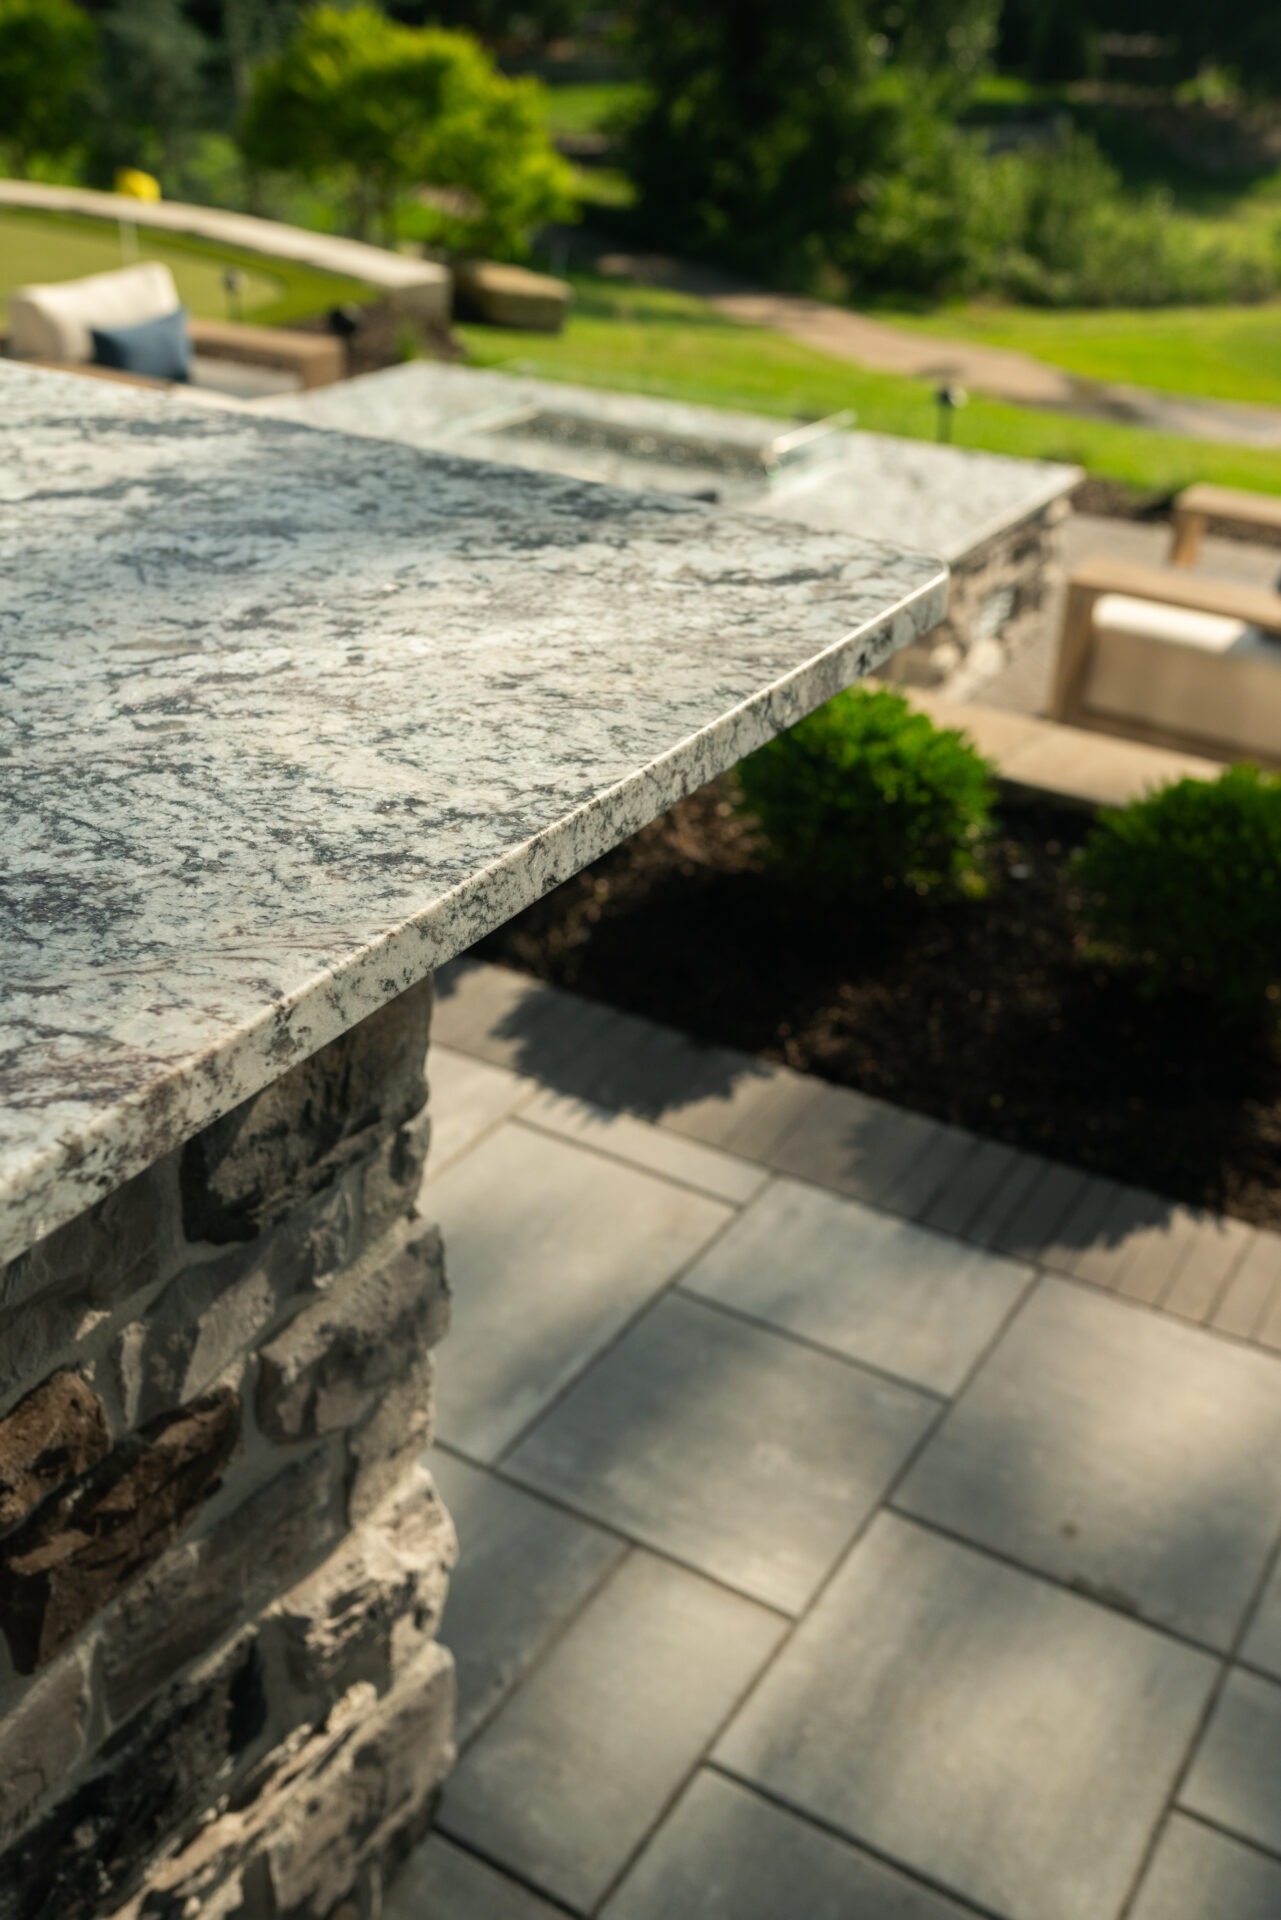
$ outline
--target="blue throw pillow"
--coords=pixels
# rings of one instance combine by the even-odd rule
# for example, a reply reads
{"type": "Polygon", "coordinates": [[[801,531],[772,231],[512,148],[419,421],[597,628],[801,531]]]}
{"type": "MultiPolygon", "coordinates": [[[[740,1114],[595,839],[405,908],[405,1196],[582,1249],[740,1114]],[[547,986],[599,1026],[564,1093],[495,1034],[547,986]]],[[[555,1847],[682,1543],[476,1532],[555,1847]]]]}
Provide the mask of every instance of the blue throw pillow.
{"type": "Polygon", "coordinates": [[[187,309],[181,305],[174,313],[134,325],[103,329],[91,329],[94,363],[109,368],[162,380],[185,382],[190,378],[191,346],[187,325],[187,309]]]}

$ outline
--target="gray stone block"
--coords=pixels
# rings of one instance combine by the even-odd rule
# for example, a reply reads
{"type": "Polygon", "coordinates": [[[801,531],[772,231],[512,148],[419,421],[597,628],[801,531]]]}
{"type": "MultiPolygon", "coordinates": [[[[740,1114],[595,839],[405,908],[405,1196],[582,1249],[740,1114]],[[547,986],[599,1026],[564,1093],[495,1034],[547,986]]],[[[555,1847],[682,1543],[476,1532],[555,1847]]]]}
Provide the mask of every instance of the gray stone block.
{"type": "Polygon", "coordinates": [[[1238,1668],[1230,1673],[1178,1798],[1182,1806],[1276,1854],[1281,1854],[1281,1685],[1238,1668]]]}
{"type": "Polygon", "coordinates": [[[262,1430],[279,1441],[306,1438],[349,1427],[367,1413],[377,1397],[410,1377],[422,1353],[437,1343],[447,1326],[448,1302],[440,1233],[417,1224],[374,1248],[354,1271],[335,1282],[322,1298],[298,1312],[283,1332],[260,1350],[256,1404],[262,1430]]]}
{"type": "Polygon", "coordinates": [[[339,1177],[346,1167],[374,1152],[381,1138],[414,1117],[426,1102],[424,1067],[432,1005],[430,976],[288,1071],[262,1091],[198,1133],[181,1152],[181,1177],[184,1225],[189,1240],[219,1242],[249,1240],[339,1177]]]}
{"type": "Polygon", "coordinates": [[[58,1793],[65,1793],[85,1752],[91,1709],[89,1648],[75,1648],[43,1675],[0,1722],[0,1850],[10,1845],[58,1793]]]}
{"type": "Polygon", "coordinates": [[[962,1920],[966,1910],[828,1833],[709,1769],[699,1773],[603,1910],[601,1920],[785,1920],[927,1920],[962,1920]]]}
{"type": "Polygon", "coordinates": [[[1023,1307],[970,1387],[947,1417],[895,1498],[899,1507],[1015,1558],[1104,1601],[1222,1649],[1231,1645],[1281,1525],[1281,1365],[1275,1359],[1062,1281],[1046,1278],[1023,1307]]]}
{"type": "Polygon", "coordinates": [[[696,1763],[709,1740],[776,1644],[783,1627],[777,1617],[690,1574],[637,1552],[615,1573],[464,1757],[445,1792],[438,1824],[577,1911],[590,1911],[600,1901],[696,1763]]]}
{"type": "Polygon", "coordinates": [[[661,1301],[536,1427],[508,1459],[511,1475],[767,1604],[791,1612],[800,1611],[857,1531],[938,1412],[936,1402],[681,1295],[661,1301]]]}
{"type": "Polygon", "coordinates": [[[852,1201],[782,1178],[759,1197],[683,1278],[682,1289],[713,1300],[941,1394],[955,1392],[1032,1280],[1031,1270],[852,1201]]]}
{"type": "Polygon", "coordinates": [[[992,1912],[1030,1920],[1098,1920],[1118,1913],[1187,1751],[1216,1672],[1212,1660],[1077,1596],[886,1514],[876,1519],[718,1745],[715,1756],[731,1773],[992,1912]]]}
{"type": "Polygon", "coordinates": [[[608,1340],[692,1258],[731,1215],[725,1205],[510,1122],[431,1184],[431,1204],[445,1235],[454,1300],[452,1333],[439,1381],[438,1432],[449,1445],[472,1457],[492,1460],[540,1413],[608,1340]]]}
{"type": "Polygon", "coordinates": [[[452,1581],[442,1637],[455,1658],[458,1687],[458,1741],[463,1746],[532,1667],[554,1637],[628,1550],[624,1541],[438,1449],[426,1457],[459,1534],[460,1560],[452,1581]]]}
{"type": "Polygon", "coordinates": [[[1169,1819],[1128,1920],[1276,1920],[1281,1913],[1281,1860],[1274,1860],[1194,1820],[1176,1813],[1169,1819]]]}

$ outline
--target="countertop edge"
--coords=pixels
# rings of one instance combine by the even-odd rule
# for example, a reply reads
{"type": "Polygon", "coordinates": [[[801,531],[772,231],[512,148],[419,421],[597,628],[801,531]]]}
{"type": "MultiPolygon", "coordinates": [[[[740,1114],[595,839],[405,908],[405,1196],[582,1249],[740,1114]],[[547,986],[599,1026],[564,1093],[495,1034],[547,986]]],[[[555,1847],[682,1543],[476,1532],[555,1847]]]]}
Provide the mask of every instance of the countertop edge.
{"type": "Polygon", "coordinates": [[[377,937],[340,966],[326,971],[265,1009],[260,1020],[189,1058],[137,1095],[114,1103],[85,1125],[0,1178],[0,1264],[12,1260],[410,987],[705,783],[938,624],[945,615],[948,571],[940,562],[937,572],[820,653],[455,888],[415,916],[377,937]]]}

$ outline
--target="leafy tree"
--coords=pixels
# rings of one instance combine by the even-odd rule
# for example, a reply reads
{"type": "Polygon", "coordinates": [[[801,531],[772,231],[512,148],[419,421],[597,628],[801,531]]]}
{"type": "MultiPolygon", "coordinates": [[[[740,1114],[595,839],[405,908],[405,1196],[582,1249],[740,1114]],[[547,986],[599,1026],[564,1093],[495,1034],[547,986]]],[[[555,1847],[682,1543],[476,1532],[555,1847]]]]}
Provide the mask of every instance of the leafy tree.
{"type": "Polygon", "coordinates": [[[201,121],[206,94],[205,71],[210,48],[204,37],[187,18],[179,0],[124,0],[101,16],[102,61],[101,66],[102,127],[99,138],[112,165],[142,159],[167,175],[179,168],[191,136],[201,121]]]}
{"type": "Polygon", "coordinates": [[[630,164],[643,204],[657,231],[678,244],[700,246],[728,260],[795,280],[809,278],[822,265],[833,235],[845,231],[862,196],[865,174],[883,145],[893,116],[869,94],[877,57],[861,0],[722,0],[637,0],[632,33],[634,52],[651,101],[630,134],[630,164]]]}
{"type": "Polygon", "coordinates": [[[452,190],[456,212],[437,215],[437,232],[450,242],[509,253],[524,250],[532,229],[572,210],[571,175],[549,142],[540,114],[536,83],[505,79],[473,38],[446,30],[406,28],[365,4],[345,10],[322,4],[306,14],[282,51],[259,67],[239,135],[248,165],[337,181],[346,194],[356,232],[367,233],[376,218],[385,239],[395,238],[399,202],[409,190],[422,186],[452,190]]]}
{"type": "Polygon", "coordinates": [[[10,172],[23,177],[37,158],[62,156],[80,144],[84,134],[86,105],[97,49],[97,35],[92,21],[70,0],[0,0],[0,156],[10,172]]]}

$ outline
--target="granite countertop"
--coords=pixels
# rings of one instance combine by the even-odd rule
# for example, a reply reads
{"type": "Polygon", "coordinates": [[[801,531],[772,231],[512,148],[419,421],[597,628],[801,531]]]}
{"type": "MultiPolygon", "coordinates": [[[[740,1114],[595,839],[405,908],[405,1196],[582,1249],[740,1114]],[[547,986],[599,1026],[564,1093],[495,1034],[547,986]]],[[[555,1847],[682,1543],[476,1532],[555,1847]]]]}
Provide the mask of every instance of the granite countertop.
{"type": "Polygon", "coordinates": [[[774,418],[438,363],[415,362],[304,394],[268,397],[254,406],[283,418],[627,486],[656,487],[687,494],[715,489],[724,505],[818,528],[901,544],[938,555],[952,565],[1066,495],[1084,476],[1074,467],[859,431],[836,433],[821,465],[790,470],[779,484],[767,487],[759,456],[790,424],[774,418]],[[641,443],[648,435],[653,445],[648,459],[627,452],[626,437],[641,443]],[[577,445],[555,426],[577,420],[584,430],[577,445]],[[600,427],[603,444],[591,445],[591,426],[600,427]],[[720,459],[698,459],[700,448],[720,459]],[[669,450],[683,441],[680,459],[669,450]]]}
{"type": "Polygon", "coordinates": [[[11,1257],[376,1008],[941,618],[946,576],[928,558],[829,534],[724,515],[669,497],[628,493],[245,415],[192,409],[143,392],[0,365],[0,1260],[11,1257]]]}

